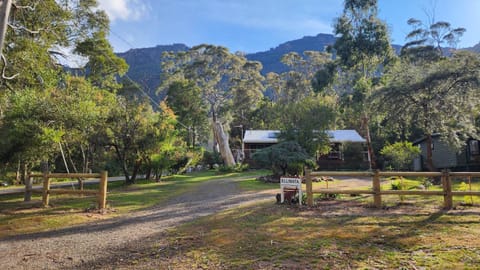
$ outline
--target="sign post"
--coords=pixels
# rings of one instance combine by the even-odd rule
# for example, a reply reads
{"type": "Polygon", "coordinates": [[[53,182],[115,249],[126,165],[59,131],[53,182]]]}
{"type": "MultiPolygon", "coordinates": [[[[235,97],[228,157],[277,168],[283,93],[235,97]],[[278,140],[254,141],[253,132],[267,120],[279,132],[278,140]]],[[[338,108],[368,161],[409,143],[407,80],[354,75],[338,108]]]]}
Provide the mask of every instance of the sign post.
{"type": "Polygon", "coordinates": [[[290,178],[282,177],[280,178],[281,196],[281,203],[283,203],[285,198],[284,193],[284,189],[287,188],[293,188],[298,190],[299,194],[299,205],[301,205],[302,197],[302,180],[299,178],[290,178]]]}

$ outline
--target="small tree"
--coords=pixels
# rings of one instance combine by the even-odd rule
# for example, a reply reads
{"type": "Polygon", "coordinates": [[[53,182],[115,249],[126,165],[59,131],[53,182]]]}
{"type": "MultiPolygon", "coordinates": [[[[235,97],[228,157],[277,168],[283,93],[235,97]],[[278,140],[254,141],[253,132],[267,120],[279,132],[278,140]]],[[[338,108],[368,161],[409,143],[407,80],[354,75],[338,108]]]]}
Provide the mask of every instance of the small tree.
{"type": "Polygon", "coordinates": [[[312,165],[313,163],[310,157],[307,153],[297,142],[290,141],[287,141],[259,150],[253,154],[252,158],[256,162],[261,166],[270,167],[274,175],[286,175],[289,168],[289,166],[298,166],[299,163],[305,165],[312,165]]]}
{"type": "Polygon", "coordinates": [[[409,164],[412,163],[414,158],[420,154],[420,148],[416,147],[410,142],[395,142],[397,143],[385,145],[380,152],[383,155],[390,161],[395,170],[404,170],[409,168],[409,164]]]}

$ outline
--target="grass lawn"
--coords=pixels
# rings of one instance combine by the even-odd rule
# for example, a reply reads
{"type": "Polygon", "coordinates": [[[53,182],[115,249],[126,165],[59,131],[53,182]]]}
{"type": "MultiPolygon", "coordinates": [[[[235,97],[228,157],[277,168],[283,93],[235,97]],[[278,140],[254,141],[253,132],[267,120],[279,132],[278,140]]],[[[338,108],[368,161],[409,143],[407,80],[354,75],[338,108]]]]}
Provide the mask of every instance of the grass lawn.
{"type": "MultiPolygon", "coordinates": [[[[161,238],[156,246],[145,253],[143,260],[153,260],[148,254],[156,251],[158,258],[162,258],[162,266],[170,266],[174,269],[480,269],[480,208],[473,208],[444,212],[433,204],[423,208],[421,199],[414,205],[400,205],[395,208],[377,210],[368,207],[368,203],[347,201],[349,200],[318,202],[317,207],[300,209],[296,207],[266,203],[232,210],[200,219],[169,231],[166,236],[161,238]]],[[[141,262],[143,258],[136,258],[136,262],[141,262]]]]}
{"type": "MultiPolygon", "coordinates": [[[[203,181],[228,177],[242,177],[255,176],[263,172],[253,172],[219,174],[213,171],[168,177],[159,183],[142,180],[133,185],[125,186],[122,181],[109,183],[107,202],[109,209],[107,214],[101,214],[96,211],[92,211],[96,206],[96,196],[81,197],[76,195],[50,195],[50,207],[44,209],[41,205],[41,195],[34,195],[31,202],[23,202],[23,195],[0,195],[0,237],[18,234],[36,232],[59,228],[127,214],[132,211],[142,210],[153,206],[188,190],[203,181]]],[[[98,185],[87,185],[85,189],[98,189],[98,185]]]]}
{"type": "MultiPolygon", "coordinates": [[[[362,269],[480,269],[480,206],[462,206],[460,197],[455,199],[456,210],[442,211],[442,196],[407,196],[402,203],[398,195],[383,196],[384,209],[376,209],[372,207],[372,196],[361,196],[351,197],[343,194],[338,200],[316,201],[316,206],[311,208],[286,205],[278,205],[271,202],[245,206],[202,218],[172,229],[158,236],[157,242],[149,248],[138,252],[134,257],[126,260],[122,266],[132,266],[149,269],[154,266],[160,269],[362,269]]],[[[241,181],[240,186],[247,190],[279,189],[279,185],[248,179],[241,181]]],[[[422,181],[414,179],[405,179],[405,189],[417,188],[422,181]]],[[[391,189],[391,183],[385,180],[381,189],[391,189]]],[[[480,190],[480,183],[476,181],[472,185],[472,190],[480,190]]],[[[454,183],[454,191],[462,187],[460,181],[454,183]]],[[[341,180],[333,181],[333,186],[339,185],[341,180]]],[[[323,188],[326,183],[315,183],[323,188]]],[[[437,185],[429,189],[440,189],[437,185]]]]}
{"type": "MultiPolygon", "coordinates": [[[[480,206],[465,206],[463,196],[455,197],[455,210],[442,211],[443,196],[405,196],[402,201],[398,195],[382,196],[385,207],[381,209],[372,208],[372,196],[360,196],[352,197],[345,195],[335,200],[316,200],[316,206],[310,208],[275,204],[273,198],[271,202],[253,204],[201,218],[161,233],[153,246],[137,251],[122,262],[122,266],[141,269],[143,264],[150,269],[154,265],[160,269],[406,269],[480,269],[480,206]]],[[[150,207],[188,190],[200,182],[216,178],[235,177],[244,190],[256,190],[279,189],[279,184],[267,184],[254,180],[255,176],[264,172],[218,175],[212,172],[197,174],[171,177],[160,183],[143,182],[130,186],[124,186],[119,183],[110,185],[108,203],[115,212],[104,215],[84,212],[96,199],[92,197],[83,198],[52,196],[53,207],[44,209],[39,207],[40,202],[38,196],[36,203],[22,203],[19,198],[0,197],[0,236],[11,235],[62,227],[128,213],[150,207]]],[[[418,187],[422,180],[405,179],[403,189],[413,189],[418,187]]],[[[461,190],[465,188],[464,180],[454,180],[453,190],[461,190]]],[[[381,189],[392,189],[391,180],[385,180],[381,189]]],[[[480,190],[480,181],[476,180],[472,182],[472,190],[480,190]]],[[[333,182],[333,187],[342,184],[339,180],[333,182]]],[[[431,191],[440,188],[437,186],[430,186],[431,191]]],[[[314,183],[323,188],[324,183],[314,183]]]]}

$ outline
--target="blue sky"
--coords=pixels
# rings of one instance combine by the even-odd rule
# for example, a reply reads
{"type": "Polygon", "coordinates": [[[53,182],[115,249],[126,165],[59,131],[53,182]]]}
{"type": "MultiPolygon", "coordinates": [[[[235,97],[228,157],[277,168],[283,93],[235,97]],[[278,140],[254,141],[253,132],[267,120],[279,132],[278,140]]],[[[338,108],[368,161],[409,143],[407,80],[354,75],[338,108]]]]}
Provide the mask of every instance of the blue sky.
{"type": "MultiPolygon", "coordinates": [[[[111,29],[110,40],[116,52],[123,52],[129,49],[181,43],[191,46],[205,43],[225,46],[233,52],[240,51],[249,53],[267,50],[287,41],[321,33],[332,33],[333,20],[342,13],[343,0],[99,0],[100,7],[106,11],[111,21],[111,29]]],[[[405,36],[411,29],[406,22],[409,18],[416,18],[427,22],[433,13],[436,20],[448,21],[455,27],[465,27],[467,31],[462,38],[459,47],[470,47],[480,42],[480,0],[379,0],[379,17],[387,23],[393,43],[403,45],[405,36]]]]}

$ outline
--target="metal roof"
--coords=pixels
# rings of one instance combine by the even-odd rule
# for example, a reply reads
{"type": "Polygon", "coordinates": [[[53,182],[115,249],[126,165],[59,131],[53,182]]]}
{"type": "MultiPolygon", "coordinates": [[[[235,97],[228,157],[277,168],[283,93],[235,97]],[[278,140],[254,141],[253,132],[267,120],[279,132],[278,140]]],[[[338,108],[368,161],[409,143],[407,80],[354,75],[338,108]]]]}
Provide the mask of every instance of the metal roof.
{"type": "Polygon", "coordinates": [[[349,142],[366,143],[366,139],[360,136],[360,134],[355,130],[328,130],[326,131],[329,136],[330,140],[330,142],[349,142]]]}
{"type": "MultiPolygon", "coordinates": [[[[243,141],[246,143],[278,143],[278,136],[281,131],[279,130],[246,130],[243,141]]],[[[362,137],[360,136],[356,130],[326,130],[327,133],[331,142],[337,142],[341,143],[346,142],[353,142],[364,143],[367,141],[362,137]]]]}
{"type": "Polygon", "coordinates": [[[245,143],[277,143],[278,141],[278,136],[281,132],[278,130],[247,130],[245,133],[243,141],[245,143]]]}

